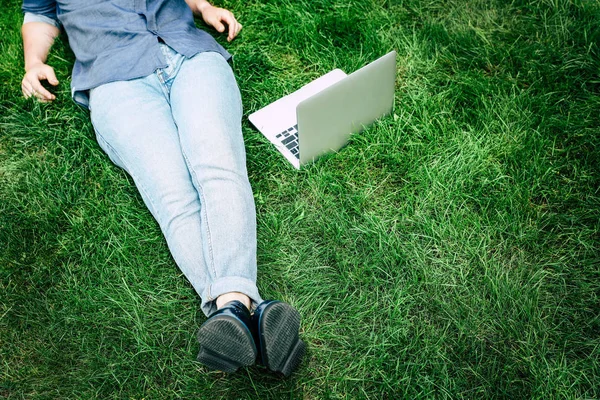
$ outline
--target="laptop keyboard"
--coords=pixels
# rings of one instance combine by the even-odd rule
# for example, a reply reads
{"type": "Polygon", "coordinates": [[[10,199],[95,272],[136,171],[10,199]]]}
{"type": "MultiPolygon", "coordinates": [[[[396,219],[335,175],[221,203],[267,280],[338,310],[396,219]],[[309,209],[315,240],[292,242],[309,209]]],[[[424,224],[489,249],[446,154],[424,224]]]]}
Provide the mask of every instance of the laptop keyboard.
{"type": "Polygon", "coordinates": [[[297,129],[298,125],[297,124],[285,130],[276,136],[292,153],[295,157],[299,159],[298,133],[297,129]]]}

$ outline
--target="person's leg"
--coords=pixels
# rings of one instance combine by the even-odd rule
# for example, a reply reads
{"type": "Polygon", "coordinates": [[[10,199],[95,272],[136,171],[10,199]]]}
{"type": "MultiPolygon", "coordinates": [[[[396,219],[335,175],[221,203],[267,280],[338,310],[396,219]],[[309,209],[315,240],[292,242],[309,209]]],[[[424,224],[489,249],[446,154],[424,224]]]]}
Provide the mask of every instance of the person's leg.
{"type": "MultiPolygon", "coordinates": [[[[256,221],[254,200],[247,174],[244,143],[241,128],[242,106],[239,90],[230,67],[220,53],[206,52],[184,61],[173,80],[169,82],[171,107],[174,120],[178,128],[181,147],[195,186],[201,198],[203,230],[206,234],[205,247],[206,261],[215,278],[210,287],[210,295],[215,298],[231,291],[233,280],[256,281],[256,221]]],[[[217,307],[235,298],[230,294],[218,300],[217,307]]]]}
{"type": "MultiPolygon", "coordinates": [[[[219,53],[202,53],[183,63],[170,87],[170,95],[173,116],[179,130],[182,149],[192,175],[194,184],[202,196],[202,203],[207,216],[204,221],[212,237],[212,260],[224,277],[213,283],[213,294],[222,294],[227,290],[227,276],[246,276],[250,279],[254,279],[256,256],[255,214],[253,198],[246,171],[244,146],[241,128],[242,107],[240,95],[232,70],[219,53]],[[224,224],[215,228],[210,224],[220,215],[224,224]],[[224,229],[235,225],[237,229],[224,229]]],[[[267,301],[259,304],[251,319],[255,338],[262,363],[270,369],[288,375],[300,364],[306,345],[299,338],[300,314],[288,304],[277,301],[267,301]]],[[[198,338],[209,343],[211,326],[203,326],[198,338]]],[[[211,354],[201,350],[200,359],[210,361],[211,354]]],[[[224,295],[218,299],[225,301],[228,296],[224,295]]]]}
{"type": "MultiPolygon", "coordinates": [[[[173,120],[167,95],[157,74],[141,79],[107,84],[93,90],[90,97],[90,109],[99,144],[116,164],[126,170],[132,177],[146,204],[161,227],[175,261],[202,298],[203,310],[207,316],[216,309],[215,300],[217,296],[211,295],[211,284],[224,277],[211,260],[211,240],[207,240],[208,233],[206,226],[202,200],[193,184],[181,147],[177,126],[173,120]]],[[[247,277],[231,277],[226,292],[239,292],[257,302],[261,301],[253,278],[255,272],[247,277]]],[[[228,223],[228,219],[221,220],[218,216],[213,216],[215,224],[228,223]]],[[[218,185],[210,189],[219,190],[218,185]]]]}

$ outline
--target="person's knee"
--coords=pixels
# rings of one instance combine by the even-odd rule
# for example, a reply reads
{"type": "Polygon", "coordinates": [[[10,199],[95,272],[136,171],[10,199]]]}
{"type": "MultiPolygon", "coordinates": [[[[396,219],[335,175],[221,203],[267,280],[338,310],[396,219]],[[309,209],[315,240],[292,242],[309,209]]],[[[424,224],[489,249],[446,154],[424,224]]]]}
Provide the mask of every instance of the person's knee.
{"type": "Polygon", "coordinates": [[[200,217],[201,205],[197,194],[194,190],[194,193],[164,193],[159,200],[159,204],[154,205],[158,210],[157,216],[161,226],[167,235],[177,234],[179,230],[185,230],[187,225],[197,223],[200,217]]]}

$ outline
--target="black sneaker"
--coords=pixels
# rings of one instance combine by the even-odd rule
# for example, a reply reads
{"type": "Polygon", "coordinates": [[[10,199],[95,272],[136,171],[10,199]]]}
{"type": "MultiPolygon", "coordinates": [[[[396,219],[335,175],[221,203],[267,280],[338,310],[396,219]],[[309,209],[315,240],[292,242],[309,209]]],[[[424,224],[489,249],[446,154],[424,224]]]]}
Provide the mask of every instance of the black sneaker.
{"type": "Polygon", "coordinates": [[[209,368],[226,372],[234,372],[240,367],[253,365],[257,356],[257,350],[253,336],[250,330],[251,324],[251,314],[244,304],[239,301],[235,300],[227,303],[220,309],[215,312],[203,323],[198,332],[198,340],[200,344],[200,349],[197,360],[209,368]]]}
{"type": "Polygon", "coordinates": [[[280,301],[269,300],[261,303],[252,315],[252,329],[255,336],[256,346],[259,350],[259,362],[271,370],[289,376],[292,372],[301,362],[305,352],[305,343],[299,339],[298,333],[300,325],[300,315],[297,310],[288,304],[280,301]]]}

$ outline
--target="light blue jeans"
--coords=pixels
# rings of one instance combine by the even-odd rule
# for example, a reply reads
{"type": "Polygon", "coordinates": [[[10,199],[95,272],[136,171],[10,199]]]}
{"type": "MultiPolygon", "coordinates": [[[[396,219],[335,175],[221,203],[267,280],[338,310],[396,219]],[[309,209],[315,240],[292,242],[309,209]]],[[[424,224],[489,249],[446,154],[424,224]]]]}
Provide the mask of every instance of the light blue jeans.
{"type": "Polygon", "coordinates": [[[244,143],[241,130],[242,107],[240,93],[231,69],[221,54],[210,52],[201,53],[188,60],[165,45],[161,45],[168,66],[144,78],[109,83],[93,89],[90,94],[90,111],[98,142],[113,162],[131,175],[145,203],[160,226],[175,261],[202,299],[202,310],[207,316],[216,310],[215,300],[219,295],[230,292],[243,292],[256,304],[262,302],[256,286],[256,221],[254,200],[247,175],[244,143]]]}

